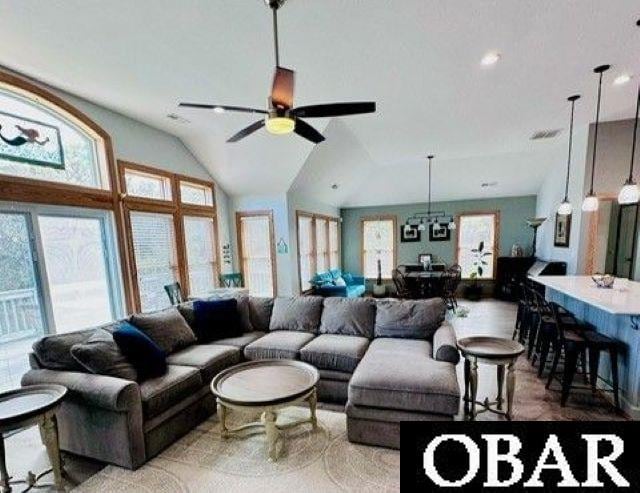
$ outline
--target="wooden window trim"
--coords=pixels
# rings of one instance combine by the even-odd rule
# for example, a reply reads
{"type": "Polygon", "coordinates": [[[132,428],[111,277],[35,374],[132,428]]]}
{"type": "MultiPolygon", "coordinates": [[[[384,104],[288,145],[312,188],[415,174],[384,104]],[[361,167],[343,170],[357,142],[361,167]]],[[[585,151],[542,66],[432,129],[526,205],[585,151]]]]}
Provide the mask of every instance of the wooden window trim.
{"type": "Polygon", "coordinates": [[[212,206],[201,206],[182,203],[180,192],[180,181],[190,182],[209,187],[215,191],[215,182],[173,173],[144,164],[118,160],[118,167],[120,171],[120,185],[122,190],[126,190],[125,173],[127,169],[158,176],[168,179],[171,187],[171,200],[165,200],[131,196],[123,194],[122,201],[126,209],[127,223],[126,233],[131,254],[132,276],[132,282],[135,308],[140,311],[140,294],[137,285],[137,270],[135,266],[135,253],[133,249],[133,241],[129,215],[131,211],[170,214],[174,217],[174,226],[178,267],[178,278],[185,297],[191,295],[191,288],[189,280],[189,271],[186,240],[184,229],[184,218],[193,216],[211,218],[213,222],[215,257],[213,269],[215,284],[219,283],[221,269],[217,210],[214,202],[212,206]]]}
{"type": "Polygon", "coordinates": [[[243,217],[254,217],[267,216],[269,220],[270,236],[269,240],[270,244],[270,254],[272,267],[273,297],[277,297],[277,271],[275,245],[275,233],[273,215],[273,210],[269,209],[270,210],[260,210],[236,211],[236,229],[238,257],[239,263],[239,268],[245,284],[246,286],[246,279],[244,269],[242,242],[242,230],[241,221],[243,217]]]}
{"type": "Polygon", "coordinates": [[[313,213],[300,210],[296,210],[296,234],[297,256],[298,284],[299,291],[303,293],[303,282],[301,276],[300,249],[299,217],[306,217],[311,219],[311,242],[312,272],[317,272],[317,249],[316,226],[316,219],[321,219],[326,220],[326,242],[325,263],[331,270],[330,261],[330,242],[329,238],[330,232],[330,222],[336,222],[338,226],[338,258],[341,259],[341,227],[340,218],[328,215],[313,213]]]}
{"type": "MultiPolygon", "coordinates": [[[[398,245],[397,230],[397,215],[378,215],[376,216],[365,216],[360,219],[360,246],[361,270],[364,277],[365,273],[365,265],[364,261],[365,257],[364,244],[364,226],[365,222],[384,221],[392,221],[393,225],[393,267],[397,266],[398,245]]],[[[383,274],[382,279],[387,280],[393,279],[390,274],[387,278],[383,274]]],[[[365,278],[370,280],[374,278],[365,278]]]]}
{"type": "MultiPolygon", "coordinates": [[[[494,219],[494,257],[492,278],[488,279],[478,279],[478,282],[491,282],[495,281],[497,272],[497,259],[499,255],[500,235],[500,210],[491,210],[489,211],[482,211],[462,212],[457,214],[455,219],[456,225],[455,254],[456,263],[460,265],[459,251],[460,237],[460,218],[463,216],[478,216],[493,215],[494,219]]],[[[468,278],[463,278],[463,280],[471,280],[468,278]]]]}
{"type": "Polygon", "coordinates": [[[39,85],[19,76],[0,70],[0,84],[14,88],[20,92],[33,96],[37,102],[50,107],[57,112],[61,112],[95,135],[96,140],[103,142],[98,148],[107,170],[99,170],[109,185],[109,190],[93,188],[21,177],[0,175],[0,200],[20,202],[93,208],[113,211],[116,230],[116,242],[120,261],[124,292],[124,308],[129,314],[133,309],[133,291],[131,281],[131,269],[125,231],[123,208],[120,198],[121,190],[111,137],[104,129],[76,107],[39,85]]]}

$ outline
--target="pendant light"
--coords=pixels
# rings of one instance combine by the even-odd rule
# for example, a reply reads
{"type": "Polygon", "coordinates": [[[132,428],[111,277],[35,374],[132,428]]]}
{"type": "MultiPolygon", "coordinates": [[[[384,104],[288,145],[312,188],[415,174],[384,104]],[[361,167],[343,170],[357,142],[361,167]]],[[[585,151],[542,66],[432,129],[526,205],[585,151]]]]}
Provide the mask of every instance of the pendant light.
{"type": "Polygon", "coordinates": [[[618,198],[619,204],[634,204],[640,202],[640,191],[636,183],[633,178],[634,162],[637,138],[638,124],[640,108],[640,85],[639,85],[634,125],[633,138],[631,156],[629,176],[619,194],[618,198]]]}
{"type": "Polygon", "coordinates": [[[601,103],[601,97],[603,73],[609,69],[611,65],[602,65],[595,68],[593,72],[599,74],[599,79],[597,101],[596,119],[594,133],[594,138],[591,173],[591,183],[589,192],[585,198],[582,205],[582,210],[586,212],[593,212],[598,210],[599,204],[598,199],[594,192],[594,184],[597,146],[599,123],[601,103]]]}
{"type": "Polygon", "coordinates": [[[580,95],[574,95],[568,98],[571,103],[571,116],[570,120],[569,143],[568,151],[567,170],[565,186],[565,193],[564,198],[557,211],[559,215],[568,215],[572,214],[572,206],[568,198],[569,185],[571,161],[573,132],[574,124],[574,117],[575,103],[580,97],[580,95]]]}

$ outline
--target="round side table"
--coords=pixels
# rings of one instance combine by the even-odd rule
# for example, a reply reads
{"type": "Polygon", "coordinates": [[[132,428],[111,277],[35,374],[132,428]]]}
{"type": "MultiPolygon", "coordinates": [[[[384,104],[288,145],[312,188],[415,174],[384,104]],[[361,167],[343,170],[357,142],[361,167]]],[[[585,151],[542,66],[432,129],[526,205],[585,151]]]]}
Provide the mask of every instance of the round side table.
{"type": "Polygon", "coordinates": [[[519,356],[525,351],[525,347],[515,340],[486,336],[473,336],[458,340],[458,347],[464,359],[464,374],[465,384],[464,407],[465,416],[470,420],[474,420],[479,412],[489,411],[506,416],[508,420],[512,420],[513,400],[515,389],[515,364],[519,356]],[[482,401],[477,401],[478,370],[478,363],[487,364],[497,366],[497,379],[498,393],[495,401],[489,401],[489,397],[482,401]],[[507,410],[503,411],[503,390],[506,371],[506,392],[507,410]],[[484,409],[476,412],[476,405],[481,405],[484,409]]]}
{"type": "Polygon", "coordinates": [[[40,478],[46,474],[53,472],[55,489],[61,492],[64,488],[62,473],[62,463],[60,455],[56,417],[55,413],[68,390],[63,386],[51,384],[45,385],[32,385],[9,391],[0,394],[0,489],[3,493],[10,492],[12,483],[27,483],[26,491],[37,486],[45,486],[38,484],[40,478]],[[36,476],[31,471],[25,480],[12,482],[7,470],[5,460],[4,434],[38,424],[42,438],[47,450],[52,468],[36,476]]]}

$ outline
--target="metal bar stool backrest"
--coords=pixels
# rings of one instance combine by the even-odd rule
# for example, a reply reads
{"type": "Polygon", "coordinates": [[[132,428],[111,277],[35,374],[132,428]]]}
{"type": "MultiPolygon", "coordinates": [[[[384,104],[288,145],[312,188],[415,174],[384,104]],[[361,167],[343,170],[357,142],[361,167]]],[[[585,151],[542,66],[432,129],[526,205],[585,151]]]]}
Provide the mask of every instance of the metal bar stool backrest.
{"type": "Polygon", "coordinates": [[[184,300],[179,281],[171,284],[164,286],[164,289],[167,294],[172,305],[177,305],[183,302],[184,300]]]}
{"type": "Polygon", "coordinates": [[[396,288],[397,293],[398,297],[404,298],[409,296],[409,290],[407,286],[406,281],[400,269],[397,268],[392,271],[392,279],[396,288]]]}
{"type": "Polygon", "coordinates": [[[562,307],[554,302],[549,302],[549,304],[552,314],[554,320],[557,327],[558,340],[562,343],[566,340],[565,333],[566,326],[562,319],[562,307]]]}

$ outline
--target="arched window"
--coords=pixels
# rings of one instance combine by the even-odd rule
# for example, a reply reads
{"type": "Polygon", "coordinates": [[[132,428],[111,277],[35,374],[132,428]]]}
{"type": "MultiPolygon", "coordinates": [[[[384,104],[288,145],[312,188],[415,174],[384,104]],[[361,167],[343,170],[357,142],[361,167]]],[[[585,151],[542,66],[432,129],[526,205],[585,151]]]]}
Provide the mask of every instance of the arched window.
{"type": "Polygon", "coordinates": [[[96,132],[71,113],[38,95],[16,86],[0,81],[0,174],[67,184],[97,189],[108,190],[110,186],[104,139],[96,132]]]}

